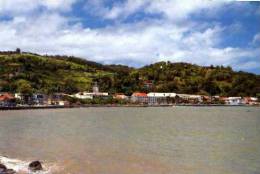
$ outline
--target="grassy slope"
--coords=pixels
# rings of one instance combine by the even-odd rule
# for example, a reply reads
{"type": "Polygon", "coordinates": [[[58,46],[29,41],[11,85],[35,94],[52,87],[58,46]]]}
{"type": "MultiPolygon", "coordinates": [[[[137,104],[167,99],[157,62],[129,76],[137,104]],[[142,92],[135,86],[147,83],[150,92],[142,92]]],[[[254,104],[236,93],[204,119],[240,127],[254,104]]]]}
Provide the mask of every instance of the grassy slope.
{"type": "Polygon", "coordinates": [[[10,91],[15,91],[24,90],[20,88],[23,86],[31,86],[33,89],[33,91],[46,92],[60,92],[58,91],[70,92],[88,90],[90,90],[94,78],[95,79],[107,75],[111,75],[112,73],[108,71],[104,71],[102,66],[96,66],[92,64],[87,64],[90,62],[79,62],[76,58],[73,62],[67,58],[57,57],[46,57],[37,55],[27,54],[13,54],[9,55],[0,55],[0,84],[3,90],[10,91]]]}
{"type": "Polygon", "coordinates": [[[123,92],[129,94],[135,91],[158,91],[165,92],[169,91],[173,92],[184,93],[222,95],[230,95],[253,96],[260,92],[260,77],[250,73],[240,72],[235,72],[229,67],[205,67],[184,63],[172,63],[160,62],[137,69],[119,65],[104,65],[74,57],[58,56],[43,56],[32,54],[15,54],[13,53],[8,55],[0,54],[0,87],[2,91],[23,92],[42,92],[46,93],[59,92],[64,92],[71,93],[79,91],[91,90],[93,81],[98,81],[101,90],[112,92],[123,92]],[[146,81],[152,81],[154,85],[148,89],[144,86],[146,81]]]}

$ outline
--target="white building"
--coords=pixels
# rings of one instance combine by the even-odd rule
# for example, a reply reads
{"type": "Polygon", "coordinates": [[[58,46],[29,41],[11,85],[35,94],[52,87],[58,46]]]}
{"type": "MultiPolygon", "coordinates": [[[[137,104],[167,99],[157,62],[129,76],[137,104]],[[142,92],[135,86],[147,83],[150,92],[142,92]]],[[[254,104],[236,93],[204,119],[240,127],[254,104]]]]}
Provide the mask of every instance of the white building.
{"type": "Polygon", "coordinates": [[[238,105],[242,104],[242,97],[228,97],[226,101],[226,104],[233,105],[238,105]]]}
{"type": "Polygon", "coordinates": [[[106,97],[110,95],[106,92],[99,92],[99,88],[97,84],[97,83],[96,81],[92,89],[94,91],[92,92],[80,92],[70,96],[73,97],[80,99],[93,99],[95,97],[106,97]]]}
{"type": "Polygon", "coordinates": [[[203,97],[201,95],[197,95],[183,94],[177,94],[180,98],[189,99],[200,99],[203,97]]]}
{"type": "Polygon", "coordinates": [[[93,91],[93,93],[99,93],[99,88],[97,84],[97,83],[96,81],[92,89],[93,91]]]}
{"type": "Polygon", "coordinates": [[[77,93],[71,96],[79,99],[93,99],[94,93],[84,92],[81,92],[77,93]]]}
{"type": "Polygon", "coordinates": [[[138,92],[136,92],[132,94],[131,99],[132,102],[137,103],[147,104],[148,102],[148,97],[146,93],[138,92]]]}
{"type": "Polygon", "coordinates": [[[147,94],[148,98],[148,103],[152,105],[162,104],[166,104],[170,102],[171,101],[166,100],[169,99],[174,98],[176,97],[176,93],[158,93],[152,92],[147,94]]]}

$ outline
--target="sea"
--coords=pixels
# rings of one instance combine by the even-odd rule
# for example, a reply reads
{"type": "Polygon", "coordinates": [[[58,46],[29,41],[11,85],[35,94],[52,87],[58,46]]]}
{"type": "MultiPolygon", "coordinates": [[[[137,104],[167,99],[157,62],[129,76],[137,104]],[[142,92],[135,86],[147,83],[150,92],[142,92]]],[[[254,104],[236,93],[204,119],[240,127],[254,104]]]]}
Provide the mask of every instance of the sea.
{"type": "Polygon", "coordinates": [[[0,162],[10,168],[16,170],[18,174],[30,173],[27,165],[32,161],[39,160],[43,165],[44,170],[37,174],[260,174],[260,107],[203,107],[177,106],[172,107],[99,107],[60,109],[0,111],[0,162]]]}

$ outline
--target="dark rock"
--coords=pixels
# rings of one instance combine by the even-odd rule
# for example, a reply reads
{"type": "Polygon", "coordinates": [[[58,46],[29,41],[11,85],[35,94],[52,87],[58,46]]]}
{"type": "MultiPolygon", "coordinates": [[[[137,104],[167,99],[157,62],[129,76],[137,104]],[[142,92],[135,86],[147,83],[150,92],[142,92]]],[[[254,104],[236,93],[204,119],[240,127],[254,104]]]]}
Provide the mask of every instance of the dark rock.
{"type": "Polygon", "coordinates": [[[29,170],[34,171],[38,171],[43,169],[41,163],[38,161],[34,161],[30,163],[29,166],[29,170]]]}
{"type": "Polygon", "coordinates": [[[7,167],[5,165],[1,164],[0,165],[0,174],[15,174],[16,172],[12,169],[7,169],[7,167]]]}
{"type": "Polygon", "coordinates": [[[15,174],[16,172],[12,169],[8,169],[2,174],[15,174]]]}
{"type": "Polygon", "coordinates": [[[0,163],[0,174],[6,171],[7,169],[8,168],[4,165],[0,163]]]}

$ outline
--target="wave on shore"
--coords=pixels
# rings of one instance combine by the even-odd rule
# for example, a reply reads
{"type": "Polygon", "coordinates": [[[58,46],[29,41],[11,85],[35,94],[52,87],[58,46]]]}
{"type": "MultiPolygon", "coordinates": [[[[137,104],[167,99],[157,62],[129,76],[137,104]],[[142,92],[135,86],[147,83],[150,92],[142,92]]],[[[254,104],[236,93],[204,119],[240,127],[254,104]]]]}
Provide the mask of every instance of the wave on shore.
{"type": "Polygon", "coordinates": [[[43,166],[44,170],[36,172],[30,172],[28,169],[28,167],[31,161],[24,161],[17,159],[12,159],[7,157],[1,156],[0,157],[0,163],[6,166],[7,168],[15,170],[17,173],[22,174],[51,174],[55,171],[57,171],[58,167],[57,165],[53,164],[43,164],[43,166]]]}

